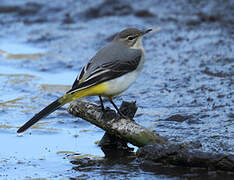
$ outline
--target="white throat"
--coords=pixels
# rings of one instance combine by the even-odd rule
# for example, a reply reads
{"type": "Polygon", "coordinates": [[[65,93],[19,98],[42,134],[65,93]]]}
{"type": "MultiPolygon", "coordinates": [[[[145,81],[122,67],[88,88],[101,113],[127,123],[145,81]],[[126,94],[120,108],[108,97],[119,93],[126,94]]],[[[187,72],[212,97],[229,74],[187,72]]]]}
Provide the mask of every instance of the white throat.
{"type": "Polygon", "coordinates": [[[143,51],[142,41],[142,37],[139,37],[136,42],[131,48],[132,49],[142,49],[143,51]]]}

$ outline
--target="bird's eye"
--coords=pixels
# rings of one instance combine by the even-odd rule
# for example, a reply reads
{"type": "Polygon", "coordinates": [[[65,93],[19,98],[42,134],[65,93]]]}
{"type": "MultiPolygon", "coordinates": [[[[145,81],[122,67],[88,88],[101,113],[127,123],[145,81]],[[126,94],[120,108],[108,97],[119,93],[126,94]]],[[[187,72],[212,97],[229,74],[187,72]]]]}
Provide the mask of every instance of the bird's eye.
{"type": "Polygon", "coordinates": [[[128,40],[132,40],[136,38],[136,36],[130,36],[129,35],[128,40]]]}

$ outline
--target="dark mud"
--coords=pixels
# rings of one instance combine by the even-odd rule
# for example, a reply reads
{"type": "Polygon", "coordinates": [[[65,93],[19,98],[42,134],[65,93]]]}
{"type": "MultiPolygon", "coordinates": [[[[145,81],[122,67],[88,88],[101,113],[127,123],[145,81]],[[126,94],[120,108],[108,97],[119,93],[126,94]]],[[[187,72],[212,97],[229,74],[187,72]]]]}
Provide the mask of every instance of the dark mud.
{"type": "MultiPolygon", "coordinates": [[[[149,35],[143,40],[146,53],[146,64],[138,81],[127,91],[115,100],[119,105],[122,100],[132,101],[136,100],[139,107],[136,116],[138,122],[174,142],[199,144],[197,149],[209,153],[229,153],[233,154],[234,150],[233,84],[234,80],[234,1],[209,0],[201,1],[185,0],[173,2],[169,1],[110,1],[50,1],[44,0],[38,1],[22,0],[24,1],[2,0],[0,4],[0,74],[0,139],[3,144],[0,153],[0,179],[39,178],[84,177],[93,178],[100,177],[149,179],[156,178],[181,179],[190,178],[190,172],[194,172],[191,177],[204,178],[212,177],[218,179],[222,177],[231,178],[219,172],[209,172],[205,170],[187,170],[180,171],[179,167],[165,168],[161,165],[150,171],[147,164],[139,168],[135,163],[123,164],[119,163],[106,166],[92,166],[86,170],[72,171],[73,165],[62,155],[55,154],[57,151],[66,150],[97,156],[103,156],[103,152],[93,143],[102,137],[103,132],[83,121],[70,116],[64,108],[51,115],[34,129],[22,137],[16,137],[16,128],[21,125],[40,109],[56,98],[63,94],[70,86],[83,65],[93,56],[98,49],[108,43],[115,33],[127,27],[137,27],[141,29],[158,26],[163,29],[158,33],[149,35]]],[[[89,100],[98,102],[98,99],[91,97],[89,100]]]]}

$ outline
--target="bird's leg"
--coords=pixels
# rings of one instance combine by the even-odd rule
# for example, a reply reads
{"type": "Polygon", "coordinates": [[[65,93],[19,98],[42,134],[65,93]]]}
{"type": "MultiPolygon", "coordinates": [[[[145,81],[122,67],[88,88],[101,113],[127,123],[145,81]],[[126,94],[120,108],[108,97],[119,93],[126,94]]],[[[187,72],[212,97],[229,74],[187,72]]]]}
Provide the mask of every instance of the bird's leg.
{"type": "Polygon", "coordinates": [[[105,110],[102,98],[100,95],[99,97],[101,105],[101,108],[103,112],[105,110]]]}
{"type": "Polygon", "coordinates": [[[115,104],[111,98],[109,98],[109,100],[114,107],[122,118],[127,119],[128,119],[119,109],[115,104]]]}

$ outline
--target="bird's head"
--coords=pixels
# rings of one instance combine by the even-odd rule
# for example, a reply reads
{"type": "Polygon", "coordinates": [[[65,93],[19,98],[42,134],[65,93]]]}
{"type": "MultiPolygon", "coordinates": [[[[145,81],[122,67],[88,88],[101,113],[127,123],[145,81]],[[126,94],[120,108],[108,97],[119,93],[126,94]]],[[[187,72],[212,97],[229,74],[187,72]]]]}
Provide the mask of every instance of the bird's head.
{"type": "Polygon", "coordinates": [[[129,48],[135,49],[139,49],[142,48],[142,36],[152,31],[152,29],[149,29],[145,31],[142,31],[135,28],[129,28],[122,31],[116,35],[113,41],[119,43],[121,43],[129,48]]]}

